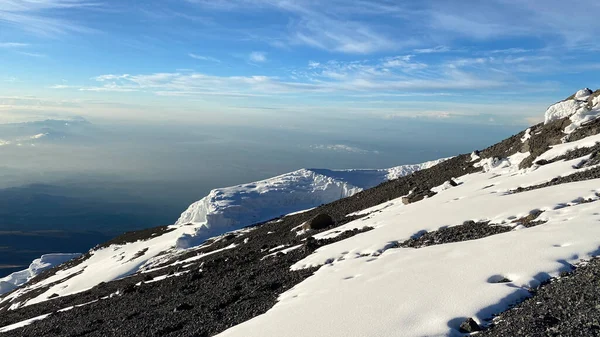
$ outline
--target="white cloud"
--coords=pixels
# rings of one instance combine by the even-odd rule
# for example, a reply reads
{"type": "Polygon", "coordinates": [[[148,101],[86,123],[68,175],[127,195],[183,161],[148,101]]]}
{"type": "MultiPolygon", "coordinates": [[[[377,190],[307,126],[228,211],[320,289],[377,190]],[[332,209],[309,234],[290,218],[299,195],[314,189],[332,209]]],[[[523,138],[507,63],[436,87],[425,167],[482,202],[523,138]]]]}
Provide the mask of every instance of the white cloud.
{"type": "Polygon", "coordinates": [[[26,43],[10,42],[0,42],[0,48],[20,48],[27,47],[30,45],[26,43]]]}
{"type": "Polygon", "coordinates": [[[221,63],[222,62],[218,59],[213,57],[200,55],[192,53],[189,53],[188,56],[195,59],[204,61],[208,61],[217,63],[221,63]]]}
{"type": "Polygon", "coordinates": [[[507,49],[503,49],[493,50],[488,53],[495,54],[518,54],[532,52],[532,50],[531,49],[517,48],[505,48],[507,49]]]}
{"type": "MultiPolygon", "coordinates": [[[[400,43],[389,37],[383,28],[375,28],[371,23],[358,19],[362,15],[376,16],[394,14],[399,14],[401,10],[398,5],[391,5],[382,1],[332,0],[327,2],[315,1],[261,0],[221,0],[217,1],[197,0],[186,0],[210,10],[255,12],[260,11],[274,11],[282,13],[288,17],[290,23],[280,31],[273,32],[268,36],[255,36],[255,40],[267,41],[280,47],[287,45],[305,45],[325,50],[355,54],[364,54],[393,49],[406,44],[406,40],[400,43]]],[[[388,29],[395,27],[389,24],[388,29]]]]}
{"type": "Polygon", "coordinates": [[[26,56],[40,58],[47,57],[47,55],[39,53],[25,52],[20,52],[18,53],[26,56]]]}
{"type": "Polygon", "coordinates": [[[444,53],[452,51],[453,50],[449,47],[445,46],[438,46],[431,48],[417,49],[413,50],[415,53],[422,54],[441,53],[444,53]]]}
{"type": "Polygon", "coordinates": [[[255,51],[251,53],[250,52],[249,59],[252,62],[260,63],[263,63],[267,61],[267,57],[265,52],[261,52],[255,51]]]}
{"type": "Polygon", "coordinates": [[[62,84],[56,84],[58,85],[53,85],[49,87],[52,89],[64,89],[73,88],[73,86],[66,85],[62,84]]]}
{"type": "Polygon", "coordinates": [[[435,4],[427,15],[429,24],[436,32],[450,34],[477,39],[487,39],[501,37],[523,36],[544,39],[548,42],[557,43],[556,39],[560,39],[559,43],[570,45],[580,44],[584,41],[593,41],[597,38],[595,33],[600,27],[600,22],[597,18],[597,12],[600,8],[600,4],[594,0],[583,0],[577,3],[577,8],[586,8],[586,11],[578,11],[577,19],[573,19],[569,14],[574,10],[573,3],[557,0],[551,0],[545,1],[542,9],[539,2],[534,0],[497,0],[483,1],[467,0],[459,2],[435,2],[435,4]]]}
{"type": "Polygon", "coordinates": [[[404,56],[398,56],[385,58],[383,65],[384,67],[393,68],[401,68],[407,70],[406,71],[423,69],[428,68],[426,64],[419,62],[412,62],[413,55],[406,55],[404,56]]]}
{"type": "MultiPolygon", "coordinates": [[[[187,0],[208,10],[231,11],[242,11],[246,14],[269,12],[287,18],[287,24],[273,31],[256,33],[251,38],[271,44],[274,40],[279,45],[303,45],[335,52],[355,54],[366,54],[411,48],[415,54],[456,52],[452,44],[458,40],[468,39],[477,41],[511,37],[526,37],[540,40],[546,46],[566,45],[570,48],[580,48],[585,44],[594,48],[597,37],[595,33],[600,27],[597,13],[600,9],[600,3],[594,0],[580,0],[577,5],[561,0],[547,0],[541,8],[538,0],[499,0],[479,1],[475,0],[453,1],[427,0],[416,2],[407,1],[371,0],[290,1],[286,0],[187,0]],[[577,10],[576,19],[568,15],[577,10]],[[437,45],[428,48],[422,46],[437,45]]],[[[506,52],[517,53],[519,48],[508,48],[506,52]]],[[[239,30],[248,31],[249,26],[239,30]]]]}
{"type": "MultiPolygon", "coordinates": [[[[164,96],[216,96],[250,97],[284,95],[351,95],[358,98],[377,97],[392,99],[401,97],[425,95],[436,96],[454,94],[458,91],[482,92],[502,88],[521,89],[534,88],[533,84],[520,80],[517,74],[541,70],[539,64],[552,65],[554,60],[545,56],[500,55],[492,57],[452,58],[443,62],[431,63],[421,62],[417,56],[409,55],[390,57],[379,59],[348,61],[309,62],[306,67],[290,69],[275,76],[256,75],[250,76],[222,76],[190,71],[186,71],[140,74],[106,74],[92,78],[98,85],[76,86],[62,84],[53,86],[54,90],[76,88],[82,91],[111,92],[124,92],[139,91],[164,96]]],[[[262,60],[261,56],[255,55],[255,61],[262,60]]],[[[535,84],[538,89],[545,84],[535,84]]]]}

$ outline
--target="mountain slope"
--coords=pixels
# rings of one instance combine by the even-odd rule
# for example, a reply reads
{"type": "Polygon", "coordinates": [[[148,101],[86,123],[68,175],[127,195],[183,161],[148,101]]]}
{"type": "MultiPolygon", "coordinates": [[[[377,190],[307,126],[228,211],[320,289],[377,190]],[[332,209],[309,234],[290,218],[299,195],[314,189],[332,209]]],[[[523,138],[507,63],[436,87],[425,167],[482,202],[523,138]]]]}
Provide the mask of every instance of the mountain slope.
{"type": "MultiPolygon", "coordinates": [[[[186,233],[195,234],[197,225],[180,225],[127,234],[75,261],[48,272],[0,300],[0,331],[7,335],[72,336],[209,336],[219,334],[226,336],[380,336],[463,336],[463,331],[493,324],[492,317],[534,293],[533,288],[576,267],[579,260],[597,256],[600,245],[600,139],[597,101],[591,105],[587,97],[585,123],[573,114],[534,126],[487,149],[460,155],[427,169],[421,170],[319,207],[213,238],[198,247],[168,251],[121,279],[84,289],[76,279],[93,268],[101,276],[104,267],[91,263],[94,255],[103,254],[115,259],[109,266],[116,268],[132,259],[158,242],[167,242],[186,233]],[[301,226],[323,212],[331,216],[336,224],[321,230],[299,230],[301,226]],[[49,299],[56,290],[66,295],[69,287],[79,287],[76,294],[49,299]]],[[[551,330],[564,336],[586,336],[591,328],[571,321],[570,330],[551,330]]],[[[541,332],[560,326],[554,319],[541,320],[541,332]]],[[[589,321],[600,318],[598,311],[584,313],[589,321]]],[[[600,296],[585,299],[596,303],[600,296]]],[[[572,98],[583,100],[580,94],[572,98]]]]}
{"type": "Polygon", "coordinates": [[[12,308],[44,302],[49,299],[79,293],[100,284],[132,275],[138,272],[151,270],[165,261],[186,253],[185,249],[198,249],[208,238],[233,230],[278,217],[285,214],[310,208],[356,194],[364,189],[394,178],[436,165],[444,159],[420,164],[400,166],[389,169],[373,170],[346,170],[304,169],[254,183],[212,190],[208,196],[190,206],[174,225],[154,231],[149,229],[150,237],[137,242],[136,232],[133,239],[126,239],[127,243],[113,242],[91,251],[78,260],[69,268],[59,271],[30,287],[25,287],[5,296],[0,302],[0,308],[5,307],[10,303],[12,308]],[[23,302],[16,300],[22,297],[32,297],[23,302]]]}

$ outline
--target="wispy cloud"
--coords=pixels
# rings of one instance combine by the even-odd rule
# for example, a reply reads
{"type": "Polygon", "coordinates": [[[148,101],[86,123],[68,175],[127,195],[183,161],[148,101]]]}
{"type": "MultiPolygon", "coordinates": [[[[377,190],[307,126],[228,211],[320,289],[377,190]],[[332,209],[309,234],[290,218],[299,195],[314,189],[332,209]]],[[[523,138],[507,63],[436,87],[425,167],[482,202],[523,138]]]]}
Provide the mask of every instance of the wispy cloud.
{"type": "Polygon", "coordinates": [[[357,14],[372,16],[399,12],[398,6],[386,4],[379,2],[332,0],[328,2],[309,1],[295,2],[284,0],[245,0],[241,1],[229,0],[212,1],[200,0],[188,0],[188,2],[201,6],[208,10],[231,11],[252,11],[256,12],[275,11],[286,14],[289,19],[289,23],[283,32],[273,32],[270,37],[256,36],[256,40],[271,41],[271,45],[276,43],[280,48],[289,45],[302,45],[332,51],[356,54],[365,54],[373,52],[394,49],[401,45],[406,45],[406,40],[401,43],[388,36],[384,29],[378,29],[365,21],[357,19],[357,14]]]}
{"type": "Polygon", "coordinates": [[[413,70],[425,69],[428,66],[424,63],[411,61],[414,56],[412,55],[406,55],[402,56],[388,57],[384,59],[383,66],[389,68],[401,68],[408,71],[413,70]]]}
{"type": "Polygon", "coordinates": [[[521,56],[505,55],[501,57],[453,58],[443,62],[427,63],[412,55],[401,55],[390,57],[352,61],[309,62],[304,68],[296,68],[274,76],[259,75],[249,76],[231,76],[217,75],[187,71],[140,74],[108,74],[95,77],[96,85],[75,87],[56,84],[55,89],[76,89],[84,91],[109,92],[125,92],[138,91],[164,96],[199,96],[214,97],[221,96],[246,97],[284,95],[347,95],[361,99],[372,97],[391,99],[418,95],[437,96],[454,95],[463,91],[479,92],[502,88],[515,88],[542,87],[539,83],[534,84],[520,79],[518,75],[532,72],[536,63],[543,61],[548,64],[554,60],[540,56],[521,56]]]}
{"type": "Polygon", "coordinates": [[[430,48],[416,49],[412,51],[415,53],[422,54],[441,53],[446,53],[451,51],[453,50],[449,47],[447,46],[438,46],[430,48]]]}
{"type": "Polygon", "coordinates": [[[42,58],[47,57],[47,55],[41,53],[25,52],[19,52],[19,54],[31,57],[42,58]]]}
{"type": "Polygon", "coordinates": [[[412,49],[414,53],[443,53],[453,51],[453,42],[467,38],[476,41],[510,37],[525,37],[542,41],[546,45],[566,45],[573,47],[594,43],[597,37],[594,32],[600,29],[600,20],[596,20],[600,4],[594,0],[580,0],[576,8],[587,8],[578,12],[576,20],[565,14],[573,11],[573,4],[559,0],[547,0],[541,10],[538,0],[496,0],[484,1],[468,0],[457,2],[430,0],[415,2],[404,2],[384,0],[334,0],[326,1],[250,0],[187,0],[207,11],[242,11],[246,14],[275,12],[288,18],[288,24],[279,31],[253,36],[258,41],[277,41],[277,45],[303,45],[338,53],[367,54],[378,52],[412,49]],[[436,47],[425,47],[432,44],[436,47]]]}
{"type": "Polygon", "coordinates": [[[72,32],[90,32],[94,30],[77,21],[72,19],[68,19],[66,13],[71,11],[94,8],[100,7],[100,3],[86,0],[4,0],[0,9],[0,25],[6,25],[38,35],[47,36],[54,36],[72,32]]]}
{"type": "Polygon", "coordinates": [[[544,39],[548,42],[558,42],[551,40],[560,39],[559,43],[576,44],[596,38],[594,33],[600,26],[596,13],[600,8],[600,4],[593,0],[581,0],[577,6],[587,10],[578,12],[576,21],[568,14],[574,10],[572,4],[559,0],[548,0],[540,8],[540,3],[534,0],[502,0],[478,1],[469,0],[459,2],[431,2],[432,6],[427,15],[431,27],[438,31],[445,31],[449,34],[456,34],[460,36],[478,39],[488,39],[498,37],[523,36],[544,39]]]}
{"type": "Polygon", "coordinates": [[[26,43],[10,42],[0,42],[0,48],[22,48],[27,47],[30,45],[26,43]]]}
{"type": "Polygon", "coordinates": [[[189,53],[188,56],[194,59],[205,61],[213,62],[217,63],[221,63],[222,62],[218,59],[213,57],[200,55],[192,53],[189,53]]]}
{"type": "Polygon", "coordinates": [[[249,54],[249,60],[252,62],[259,63],[263,63],[267,61],[267,57],[265,52],[254,51],[249,54]]]}

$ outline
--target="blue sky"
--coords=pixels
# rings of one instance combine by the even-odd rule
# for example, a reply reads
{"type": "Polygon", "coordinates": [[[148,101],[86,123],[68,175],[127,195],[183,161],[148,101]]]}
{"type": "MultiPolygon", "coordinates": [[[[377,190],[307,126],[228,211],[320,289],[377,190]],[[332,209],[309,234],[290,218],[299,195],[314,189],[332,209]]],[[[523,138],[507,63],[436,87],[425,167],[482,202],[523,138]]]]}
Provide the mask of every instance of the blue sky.
{"type": "Polygon", "coordinates": [[[4,121],[76,115],[92,118],[135,122],[182,121],[223,124],[284,124],[325,115],[348,119],[379,118],[416,118],[462,123],[509,124],[527,125],[540,120],[547,105],[569,95],[582,87],[600,88],[600,68],[598,39],[600,2],[581,0],[575,4],[557,0],[422,1],[354,0],[148,0],[3,0],[0,4],[0,118],[4,121]]]}

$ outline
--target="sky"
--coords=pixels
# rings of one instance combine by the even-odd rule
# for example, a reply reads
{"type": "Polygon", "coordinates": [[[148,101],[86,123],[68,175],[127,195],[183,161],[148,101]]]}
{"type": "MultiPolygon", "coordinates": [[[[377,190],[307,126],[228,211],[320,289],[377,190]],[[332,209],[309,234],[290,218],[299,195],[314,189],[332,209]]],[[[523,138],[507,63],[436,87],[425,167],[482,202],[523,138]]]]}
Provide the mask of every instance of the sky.
{"type": "Polygon", "coordinates": [[[600,88],[597,38],[599,1],[581,0],[575,4],[559,0],[420,1],[358,0],[146,0],[1,0],[0,5],[0,123],[79,115],[95,121],[105,120],[126,123],[196,123],[204,125],[273,126],[317,121],[324,116],[358,121],[406,118],[468,124],[528,125],[540,121],[547,106],[583,87],[600,88]]]}

